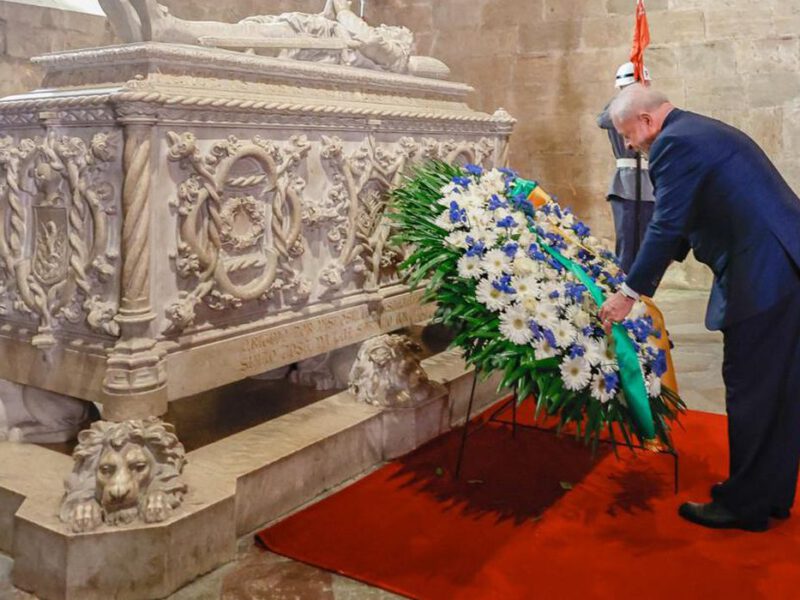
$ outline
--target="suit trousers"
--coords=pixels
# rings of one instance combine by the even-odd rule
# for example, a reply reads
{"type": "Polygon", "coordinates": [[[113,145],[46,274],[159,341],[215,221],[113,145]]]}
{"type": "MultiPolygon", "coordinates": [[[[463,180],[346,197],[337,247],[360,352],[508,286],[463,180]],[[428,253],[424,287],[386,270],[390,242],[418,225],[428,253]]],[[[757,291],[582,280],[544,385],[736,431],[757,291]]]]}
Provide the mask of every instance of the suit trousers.
{"type": "Polygon", "coordinates": [[[791,293],[768,310],[724,329],[723,377],[726,388],[729,448],[729,478],[712,489],[712,498],[742,519],[758,521],[767,519],[771,509],[790,509],[794,502],[800,456],[800,289],[795,282],[790,282],[791,293]]]}

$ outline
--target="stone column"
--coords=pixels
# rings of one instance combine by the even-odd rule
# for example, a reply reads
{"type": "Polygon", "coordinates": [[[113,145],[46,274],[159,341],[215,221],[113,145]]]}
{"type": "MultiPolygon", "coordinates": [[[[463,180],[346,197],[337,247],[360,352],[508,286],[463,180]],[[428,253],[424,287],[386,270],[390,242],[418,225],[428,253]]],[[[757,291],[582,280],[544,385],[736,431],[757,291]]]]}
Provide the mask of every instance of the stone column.
{"type": "Polygon", "coordinates": [[[162,414],[167,410],[166,381],[166,367],[163,354],[157,350],[152,324],[155,316],[151,306],[150,281],[150,206],[151,146],[156,108],[151,105],[121,104],[116,107],[118,121],[124,127],[124,177],[122,195],[123,224],[121,246],[122,268],[120,308],[116,320],[120,327],[120,338],[108,356],[104,390],[110,397],[103,405],[104,418],[110,420],[139,419],[162,414]]]}

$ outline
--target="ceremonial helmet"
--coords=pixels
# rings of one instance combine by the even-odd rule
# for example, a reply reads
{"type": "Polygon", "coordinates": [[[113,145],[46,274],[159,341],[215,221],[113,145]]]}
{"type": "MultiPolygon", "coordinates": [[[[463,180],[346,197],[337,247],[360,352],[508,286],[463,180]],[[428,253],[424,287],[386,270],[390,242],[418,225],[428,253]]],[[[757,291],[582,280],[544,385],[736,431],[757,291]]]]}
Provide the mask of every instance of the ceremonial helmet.
{"type": "MultiPolygon", "coordinates": [[[[615,86],[617,89],[621,89],[635,82],[634,75],[634,64],[631,62],[626,62],[619,67],[616,73],[615,82],[615,86]]],[[[643,77],[645,81],[650,81],[651,79],[648,68],[644,66],[643,73],[643,77]]]]}

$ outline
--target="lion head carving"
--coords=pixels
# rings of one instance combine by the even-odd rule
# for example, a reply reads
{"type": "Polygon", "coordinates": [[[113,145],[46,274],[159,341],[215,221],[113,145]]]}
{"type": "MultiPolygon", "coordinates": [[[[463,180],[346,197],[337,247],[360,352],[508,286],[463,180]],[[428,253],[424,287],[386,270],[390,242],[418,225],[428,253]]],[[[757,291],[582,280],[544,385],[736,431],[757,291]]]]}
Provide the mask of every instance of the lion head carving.
{"type": "Polygon", "coordinates": [[[349,381],[351,390],[360,400],[373,405],[392,407],[412,406],[429,399],[437,388],[428,378],[418,359],[422,350],[418,344],[406,336],[398,335],[382,335],[363,342],[351,371],[349,381]]]}
{"type": "Polygon", "coordinates": [[[73,453],[74,465],[72,472],[65,481],[65,491],[60,510],[60,519],[77,532],[90,531],[104,522],[109,525],[129,523],[139,517],[147,523],[164,521],[181,502],[188,488],[180,476],[186,461],[184,447],[178,440],[171,425],[156,418],[119,422],[97,421],[78,435],[78,444],[73,453]]]}

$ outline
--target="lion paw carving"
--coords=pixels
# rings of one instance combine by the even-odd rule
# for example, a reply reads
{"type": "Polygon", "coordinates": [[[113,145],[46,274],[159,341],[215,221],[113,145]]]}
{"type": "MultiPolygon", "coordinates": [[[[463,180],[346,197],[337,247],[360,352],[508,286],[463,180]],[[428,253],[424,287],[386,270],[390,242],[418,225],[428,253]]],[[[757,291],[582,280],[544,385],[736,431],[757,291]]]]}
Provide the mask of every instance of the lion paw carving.
{"type": "Polygon", "coordinates": [[[369,404],[388,407],[400,407],[413,406],[427,400],[439,391],[439,386],[430,381],[420,363],[421,346],[406,336],[387,334],[370,339],[363,343],[350,373],[350,389],[358,399],[369,404]]]}
{"type": "Polygon", "coordinates": [[[178,440],[171,425],[156,418],[133,420],[118,423],[103,421],[94,422],[90,429],[82,431],[77,438],[79,442],[73,453],[74,469],[65,482],[65,490],[59,517],[75,532],[93,531],[103,523],[112,526],[130,523],[139,518],[147,524],[165,521],[181,503],[187,488],[181,477],[186,460],[184,447],[178,440]]]}

